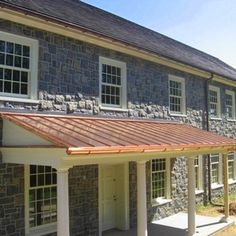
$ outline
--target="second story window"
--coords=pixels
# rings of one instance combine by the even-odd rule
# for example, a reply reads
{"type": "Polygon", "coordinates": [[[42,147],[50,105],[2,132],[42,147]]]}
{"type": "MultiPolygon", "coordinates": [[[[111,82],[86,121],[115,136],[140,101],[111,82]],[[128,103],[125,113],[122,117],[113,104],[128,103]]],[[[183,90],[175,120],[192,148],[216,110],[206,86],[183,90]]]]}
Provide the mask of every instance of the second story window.
{"type": "Polygon", "coordinates": [[[0,32],[0,95],[4,97],[32,98],[35,99],[37,92],[37,63],[38,57],[37,50],[37,41],[27,38],[22,37],[15,35],[9,34],[4,32],[0,32]]]}
{"type": "Polygon", "coordinates": [[[216,87],[212,86],[210,86],[209,89],[209,101],[210,113],[211,117],[216,117],[214,118],[220,117],[221,113],[220,104],[220,89],[216,87]]]}
{"type": "Polygon", "coordinates": [[[183,78],[178,77],[170,75],[169,78],[169,102],[170,112],[173,114],[185,114],[186,110],[185,105],[185,83],[183,78]]]}
{"type": "Polygon", "coordinates": [[[227,118],[232,119],[236,118],[235,117],[235,95],[233,91],[226,90],[225,99],[226,114],[227,118]]]}
{"type": "Polygon", "coordinates": [[[126,108],[127,104],[126,85],[126,64],[122,62],[113,60],[106,58],[100,57],[100,102],[102,107],[119,108],[126,108]]]}

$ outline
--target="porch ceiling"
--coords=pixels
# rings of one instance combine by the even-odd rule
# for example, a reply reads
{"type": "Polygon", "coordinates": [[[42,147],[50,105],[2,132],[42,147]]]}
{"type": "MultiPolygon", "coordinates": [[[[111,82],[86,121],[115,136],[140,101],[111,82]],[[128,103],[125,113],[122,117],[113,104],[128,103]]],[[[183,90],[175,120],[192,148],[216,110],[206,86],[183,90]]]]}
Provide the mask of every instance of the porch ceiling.
{"type": "Polygon", "coordinates": [[[8,120],[25,129],[42,137],[53,143],[58,147],[65,147],[67,150],[67,154],[85,155],[90,154],[103,154],[136,153],[156,153],[173,152],[180,153],[186,151],[191,151],[211,149],[220,149],[226,151],[231,151],[236,149],[236,140],[221,136],[215,133],[209,132],[184,124],[174,122],[166,121],[134,120],[128,119],[119,119],[91,117],[71,116],[49,115],[30,114],[18,113],[1,113],[2,118],[8,120]]]}

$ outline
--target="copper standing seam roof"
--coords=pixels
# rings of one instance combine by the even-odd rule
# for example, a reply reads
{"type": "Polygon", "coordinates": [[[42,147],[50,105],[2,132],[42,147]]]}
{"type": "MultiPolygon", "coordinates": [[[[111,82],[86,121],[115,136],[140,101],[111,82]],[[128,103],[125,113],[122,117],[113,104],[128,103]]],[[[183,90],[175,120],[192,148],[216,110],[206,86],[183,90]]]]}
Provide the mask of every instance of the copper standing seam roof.
{"type": "Polygon", "coordinates": [[[111,153],[152,152],[176,151],[206,148],[222,147],[225,149],[232,150],[236,148],[236,140],[221,136],[215,133],[209,132],[196,128],[194,128],[189,125],[164,121],[137,120],[123,119],[114,119],[89,117],[73,116],[45,115],[31,114],[7,113],[1,113],[1,117],[14,123],[19,126],[28,130],[50,141],[59,147],[67,147],[67,154],[100,154],[111,153]]]}

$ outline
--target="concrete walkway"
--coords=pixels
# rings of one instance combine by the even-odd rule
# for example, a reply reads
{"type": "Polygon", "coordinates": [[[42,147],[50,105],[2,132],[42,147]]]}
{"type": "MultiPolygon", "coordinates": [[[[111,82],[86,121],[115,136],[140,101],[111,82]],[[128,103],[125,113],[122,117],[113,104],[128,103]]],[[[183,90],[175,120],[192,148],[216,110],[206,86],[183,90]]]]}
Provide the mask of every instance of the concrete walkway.
{"type": "MultiPolygon", "coordinates": [[[[156,236],[160,235],[161,236],[187,236],[187,214],[185,213],[178,213],[178,214],[156,221],[148,225],[148,236],[156,236]]],[[[196,226],[197,224],[196,232],[195,236],[207,236],[212,235],[221,230],[235,223],[230,219],[228,223],[221,223],[219,217],[209,217],[197,215],[196,218],[196,226]]],[[[103,236],[136,236],[137,234],[136,229],[132,229],[127,231],[115,230],[110,230],[103,233],[103,236]]]]}

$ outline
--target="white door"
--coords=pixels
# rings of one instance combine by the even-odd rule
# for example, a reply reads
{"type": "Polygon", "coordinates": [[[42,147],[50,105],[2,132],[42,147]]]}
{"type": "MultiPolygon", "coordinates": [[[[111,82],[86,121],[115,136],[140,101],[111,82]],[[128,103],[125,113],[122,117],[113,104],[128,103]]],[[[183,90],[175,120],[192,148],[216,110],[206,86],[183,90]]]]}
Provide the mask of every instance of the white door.
{"type": "Polygon", "coordinates": [[[101,167],[100,172],[101,170],[101,197],[102,217],[102,231],[104,231],[110,229],[115,228],[116,224],[115,217],[116,219],[116,177],[115,166],[108,165],[110,166],[105,166],[101,167]]]}
{"type": "Polygon", "coordinates": [[[100,211],[100,218],[101,222],[100,227],[101,231],[108,230],[114,228],[125,230],[129,228],[129,207],[128,200],[129,202],[128,191],[128,164],[121,164],[117,165],[101,165],[99,170],[100,182],[99,186],[100,190],[100,211]]]}

